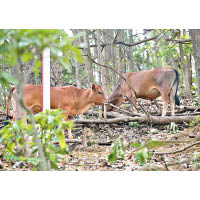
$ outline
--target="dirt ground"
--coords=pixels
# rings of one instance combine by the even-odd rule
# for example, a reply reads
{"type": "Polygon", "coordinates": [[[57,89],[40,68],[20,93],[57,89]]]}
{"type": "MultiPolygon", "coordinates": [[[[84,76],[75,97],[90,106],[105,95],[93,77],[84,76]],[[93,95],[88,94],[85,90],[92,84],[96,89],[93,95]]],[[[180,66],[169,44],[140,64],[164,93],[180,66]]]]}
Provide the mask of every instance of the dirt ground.
{"type": "MultiPolygon", "coordinates": [[[[110,124],[90,124],[84,129],[86,132],[88,145],[73,143],[75,144],[68,144],[70,152],[59,164],[59,169],[62,171],[124,171],[147,170],[176,170],[183,171],[200,170],[200,144],[194,145],[185,149],[184,148],[196,142],[200,141],[200,125],[192,126],[188,123],[177,124],[175,131],[171,130],[169,125],[153,125],[145,123],[137,123],[131,124],[127,122],[126,123],[110,124]],[[135,162],[135,158],[136,148],[132,147],[131,143],[135,142],[146,143],[152,140],[152,139],[164,141],[164,145],[148,149],[152,154],[151,160],[144,165],[135,162]],[[108,156],[112,150],[112,145],[99,145],[94,143],[101,142],[110,141],[114,141],[120,136],[123,142],[125,150],[125,155],[124,159],[119,158],[116,163],[110,163],[108,160],[108,156]],[[168,153],[179,150],[181,152],[173,153],[168,153]],[[157,152],[164,152],[164,154],[160,154],[157,152]]],[[[31,165],[24,163],[9,163],[4,160],[2,151],[4,146],[0,143],[0,170],[31,170],[31,165]]],[[[140,101],[148,112],[153,112],[157,109],[145,101],[140,101]]],[[[82,139],[83,136],[81,128],[77,128],[74,133],[76,139],[82,139]]],[[[183,99],[184,105],[193,105],[193,103],[189,100],[183,99]]],[[[124,104],[124,109],[131,110],[128,106],[124,104]]],[[[90,116],[92,118],[98,118],[95,116],[90,116]]],[[[84,116],[88,118],[88,116],[84,116]]]]}

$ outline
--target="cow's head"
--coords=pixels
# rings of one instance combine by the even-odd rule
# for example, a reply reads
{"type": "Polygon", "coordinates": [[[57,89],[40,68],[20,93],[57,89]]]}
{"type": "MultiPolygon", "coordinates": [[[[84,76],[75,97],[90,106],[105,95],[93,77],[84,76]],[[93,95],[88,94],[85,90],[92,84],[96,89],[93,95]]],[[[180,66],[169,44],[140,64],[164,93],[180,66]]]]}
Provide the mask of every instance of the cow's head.
{"type": "MultiPolygon", "coordinates": [[[[110,103],[114,105],[115,106],[119,107],[120,105],[124,103],[124,96],[122,91],[120,81],[115,87],[108,99],[108,103],[110,103]]],[[[106,109],[108,112],[114,110],[115,110],[117,109],[112,106],[112,105],[108,104],[106,107],[106,109]]]]}
{"type": "Polygon", "coordinates": [[[102,89],[100,85],[97,85],[93,84],[92,87],[92,96],[91,94],[92,102],[96,105],[103,105],[107,100],[102,89]]]}
{"type": "MultiPolygon", "coordinates": [[[[110,103],[114,105],[115,106],[119,107],[119,106],[125,102],[125,101],[122,95],[120,93],[119,95],[111,96],[108,98],[108,103],[110,103]]],[[[106,104],[106,109],[109,113],[109,111],[113,111],[117,109],[112,106],[112,105],[108,104],[107,106],[106,104]]]]}

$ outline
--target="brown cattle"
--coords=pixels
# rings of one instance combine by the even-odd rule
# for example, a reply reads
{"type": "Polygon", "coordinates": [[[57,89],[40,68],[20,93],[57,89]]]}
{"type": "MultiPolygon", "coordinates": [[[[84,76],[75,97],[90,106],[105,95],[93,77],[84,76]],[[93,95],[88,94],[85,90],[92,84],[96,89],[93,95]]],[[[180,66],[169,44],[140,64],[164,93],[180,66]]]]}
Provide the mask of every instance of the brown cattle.
{"type": "MultiPolygon", "coordinates": [[[[83,113],[89,110],[92,106],[97,105],[103,105],[106,101],[106,97],[105,99],[104,93],[100,85],[96,85],[94,84],[93,83],[92,88],[84,89],[80,89],[73,86],[55,87],[51,87],[50,90],[50,105],[51,109],[56,109],[60,108],[63,110],[65,110],[66,120],[68,120],[75,116],[83,113]]],[[[24,88],[24,99],[26,106],[30,108],[33,112],[33,113],[37,113],[42,111],[42,86],[40,85],[35,85],[27,84],[24,88]]],[[[9,111],[9,104],[11,96],[11,94],[9,94],[7,99],[6,108],[6,115],[8,119],[9,111]]],[[[16,118],[16,103],[13,97],[13,119],[15,122],[16,118]]],[[[16,92],[15,87],[10,90],[15,94],[16,94],[16,92]]],[[[70,130],[69,135],[69,139],[73,138],[70,130]]]]}
{"type": "MultiPolygon", "coordinates": [[[[179,75],[177,70],[173,68],[163,67],[154,69],[141,71],[137,72],[128,72],[123,75],[129,83],[130,87],[134,91],[136,98],[140,98],[144,99],[151,100],[155,99],[161,96],[163,101],[163,105],[162,116],[166,115],[167,108],[169,102],[171,105],[171,114],[174,115],[175,111],[175,103],[180,106],[180,102],[178,98],[177,93],[179,81],[179,75]]],[[[112,93],[108,99],[108,101],[114,105],[119,106],[125,102],[125,99],[130,99],[133,103],[135,107],[135,111],[137,112],[136,105],[136,99],[132,95],[127,83],[120,77],[117,84],[112,93]]],[[[107,111],[113,110],[113,107],[111,105],[107,105],[107,111]]]]}

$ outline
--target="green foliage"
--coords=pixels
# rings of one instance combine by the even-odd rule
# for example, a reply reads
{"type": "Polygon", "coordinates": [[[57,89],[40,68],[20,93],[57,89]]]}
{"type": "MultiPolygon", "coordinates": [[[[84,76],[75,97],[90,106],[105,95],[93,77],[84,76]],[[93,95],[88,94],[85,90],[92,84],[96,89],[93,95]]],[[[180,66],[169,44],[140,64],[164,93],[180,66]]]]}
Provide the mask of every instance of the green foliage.
{"type": "MultiPolygon", "coordinates": [[[[131,143],[131,146],[135,148],[136,148],[136,152],[134,158],[135,156],[135,162],[138,163],[138,162],[142,165],[146,164],[144,163],[150,162],[152,155],[149,151],[148,149],[151,148],[151,149],[165,145],[165,142],[153,139],[152,140],[146,143],[135,142],[131,143]]],[[[119,158],[124,159],[125,155],[125,151],[123,143],[121,139],[119,137],[113,144],[112,148],[112,152],[109,154],[108,159],[109,162],[113,163],[117,162],[117,161],[119,158]]]]}
{"type": "MultiPolygon", "coordinates": [[[[57,110],[47,110],[44,112],[38,113],[35,117],[37,132],[46,158],[50,163],[51,167],[55,169],[59,169],[58,168],[57,164],[63,156],[63,155],[68,153],[68,147],[65,141],[65,137],[63,131],[64,130],[73,128],[73,121],[65,121],[64,118],[63,111],[57,110]],[[58,140],[59,146],[56,146],[55,144],[58,140]]],[[[38,148],[35,136],[33,132],[33,128],[32,124],[28,124],[23,120],[15,122],[9,122],[11,123],[0,130],[0,137],[6,147],[4,151],[4,158],[9,160],[13,160],[23,162],[27,162],[32,164],[38,169],[40,161],[38,155],[38,148]],[[26,141],[25,141],[27,137],[31,138],[31,142],[29,143],[31,152],[32,152],[32,156],[30,157],[25,157],[25,145],[26,141]]]]}
{"type": "Polygon", "coordinates": [[[32,125],[28,124],[26,124],[24,120],[20,120],[22,121],[12,122],[10,122],[10,124],[6,126],[2,129],[0,130],[0,134],[3,141],[6,147],[4,152],[12,155],[20,155],[24,153],[24,138],[28,136],[30,131],[32,131],[32,125]]]}
{"type": "Polygon", "coordinates": [[[153,139],[154,140],[152,140],[146,144],[146,147],[150,148],[154,148],[163,146],[165,143],[165,142],[153,139]]]}
{"type": "Polygon", "coordinates": [[[199,170],[200,168],[200,161],[199,163],[200,157],[200,152],[195,151],[195,152],[192,153],[191,157],[191,161],[192,169],[195,170],[199,170]]]}
{"type": "Polygon", "coordinates": [[[9,84],[17,85],[18,84],[18,80],[14,77],[12,77],[14,76],[5,71],[1,71],[0,74],[0,81],[2,85],[2,86],[7,87],[9,86],[9,84]]]}
{"type": "Polygon", "coordinates": [[[171,122],[169,126],[168,124],[166,127],[168,131],[168,133],[172,133],[173,134],[177,133],[177,132],[179,129],[177,124],[173,122],[171,122]]]}
{"type": "Polygon", "coordinates": [[[144,143],[135,142],[131,144],[131,146],[137,149],[136,152],[135,156],[135,160],[136,164],[138,162],[142,165],[143,165],[147,162],[150,162],[150,160],[152,156],[152,155],[148,150],[148,148],[154,148],[162,146],[165,144],[163,141],[159,141],[159,140],[152,139],[150,142],[144,143]]]}
{"type": "Polygon", "coordinates": [[[199,125],[200,120],[200,116],[196,116],[198,117],[194,117],[196,118],[190,122],[189,125],[191,127],[193,127],[197,125],[198,123],[199,125]]]}
{"type": "Polygon", "coordinates": [[[109,162],[113,163],[118,162],[116,161],[120,158],[119,157],[122,159],[124,159],[125,153],[125,151],[122,139],[120,137],[113,143],[112,147],[112,151],[110,155],[109,153],[108,160],[109,162]]]}
{"type": "Polygon", "coordinates": [[[131,146],[138,149],[138,150],[135,155],[135,160],[136,164],[138,162],[142,165],[143,165],[147,162],[149,162],[152,155],[152,154],[148,152],[147,147],[145,144],[137,142],[135,142],[131,144],[131,146]]]}
{"type": "Polygon", "coordinates": [[[140,162],[141,165],[143,165],[148,161],[149,162],[151,158],[152,154],[148,152],[147,148],[146,147],[142,147],[140,151],[139,152],[135,154],[135,160],[136,164],[138,162],[140,162]]]}
{"type": "MultiPolygon", "coordinates": [[[[36,52],[42,53],[43,49],[47,47],[51,48],[51,58],[58,61],[62,66],[68,69],[71,65],[69,61],[71,59],[76,59],[79,63],[83,63],[84,61],[81,50],[76,46],[73,45],[73,41],[78,37],[72,38],[67,35],[64,30],[50,29],[51,30],[45,29],[2,29],[0,32],[0,55],[4,54],[10,66],[21,65],[27,62],[32,61],[33,64],[32,69],[38,76],[39,72],[39,68],[41,67],[41,59],[36,52]]],[[[16,79],[11,83],[10,75],[6,74],[7,75],[0,75],[0,82],[7,86],[8,86],[7,82],[9,83],[16,84],[16,79]]]]}
{"type": "Polygon", "coordinates": [[[193,101],[195,106],[199,107],[200,106],[200,102],[199,97],[198,99],[194,99],[193,101]]]}
{"type": "Polygon", "coordinates": [[[138,128],[142,127],[139,123],[135,122],[129,122],[129,126],[133,127],[134,128],[138,128]]]}

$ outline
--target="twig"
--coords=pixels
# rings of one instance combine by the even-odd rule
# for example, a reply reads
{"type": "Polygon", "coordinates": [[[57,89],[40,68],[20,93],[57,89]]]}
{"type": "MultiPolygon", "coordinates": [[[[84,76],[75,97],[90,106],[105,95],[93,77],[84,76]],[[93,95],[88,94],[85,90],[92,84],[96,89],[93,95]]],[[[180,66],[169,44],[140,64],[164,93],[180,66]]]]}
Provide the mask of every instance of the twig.
{"type": "Polygon", "coordinates": [[[158,155],[169,154],[173,154],[181,152],[187,150],[187,149],[192,147],[193,146],[200,144],[200,141],[194,143],[190,145],[188,145],[188,146],[183,148],[179,150],[168,152],[153,152],[153,151],[150,153],[158,155]]]}
{"type": "Polygon", "coordinates": [[[119,110],[131,115],[132,116],[145,116],[143,114],[137,113],[132,113],[121,108],[110,103],[105,103],[108,104],[109,104],[113,107],[119,110]]]}
{"type": "MultiPolygon", "coordinates": [[[[82,140],[78,139],[66,139],[66,143],[73,143],[82,144],[82,140]]],[[[92,141],[91,143],[94,143],[100,145],[112,145],[113,141],[107,141],[103,142],[102,140],[102,142],[100,141],[96,142],[92,141]]],[[[59,142],[54,142],[54,144],[59,144],[59,142]]],[[[89,140],[88,143],[90,143],[90,142],[89,140]]]]}
{"type": "Polygon", "coordinates": [[[156,39],[161,33],[157,34],[156,36],[142,40],[131,44],[128,44],[121,41],[116,41],[115,44],[122,44],[129,47],[135,46],[139,44],[144,43],[148,41],[156,39]]]}

